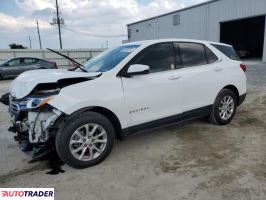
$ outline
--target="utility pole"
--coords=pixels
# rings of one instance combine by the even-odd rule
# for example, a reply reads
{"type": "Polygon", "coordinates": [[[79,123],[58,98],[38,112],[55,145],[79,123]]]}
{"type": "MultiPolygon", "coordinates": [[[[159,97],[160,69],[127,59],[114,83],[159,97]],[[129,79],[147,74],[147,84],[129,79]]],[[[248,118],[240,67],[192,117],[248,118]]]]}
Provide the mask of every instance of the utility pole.
{"type": "Polygon", "coordinates": [[[106,42],[106,47],[108,50],[108,39],[106,42]]]}
{"type": "Polygon", "coordinates": [[[39,29],[38,20],[36,20],[37,26],[38,35],[39,37],[39,41],[40,49],[42,49],[42,46],[40,33],[39,29]]]}
{"type": "Polygon", "coordinates": [[[59,14],[58,1],[56,0],[56,11],[57,21],[58,27],[59,35],[60,49],[62,49],[62,45],[61,34],[61,29],[60,25],[61,25],[59,17],[59,14]]]}
{"type": "Polygon", "coordinates": [[[29,34],[29,42],[30,50],[32,47],[31,42],[31,38],[29,34]]]}
{"type": "Polygon", "coordinates": [[[51,23],[50,23],[53,27],[56,23],[58,27],[59,37],[60,49],[62,49],[62,45],[61,32],[61,25],[65,24],[64,23],[64,22],[63,18],[60,18],[60,14],[61,14],[59,11],[58,0],[56,0],[56,17],[54,18],[53,19],[51,23]]]}

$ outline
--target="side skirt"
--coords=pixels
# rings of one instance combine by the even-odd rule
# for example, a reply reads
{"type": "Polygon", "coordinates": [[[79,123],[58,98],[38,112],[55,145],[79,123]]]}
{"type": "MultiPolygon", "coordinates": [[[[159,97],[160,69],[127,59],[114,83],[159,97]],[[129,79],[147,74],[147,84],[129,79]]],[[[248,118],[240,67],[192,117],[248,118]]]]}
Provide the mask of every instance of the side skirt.
{"type": "Polygon", "coordinates": [[[182,122],[194,119],[205,117],[210,115],[210,113],[212,105],[208,105],[210,106],[207,106],[190,111],[185,112],[181,114],[176,115],[165,118],[164,118],[149,122],[138,125],[133,126],[123,129],[122,132],[123,138],[130,135],[156,129],[164,127],[166,127],[182,122]]]}

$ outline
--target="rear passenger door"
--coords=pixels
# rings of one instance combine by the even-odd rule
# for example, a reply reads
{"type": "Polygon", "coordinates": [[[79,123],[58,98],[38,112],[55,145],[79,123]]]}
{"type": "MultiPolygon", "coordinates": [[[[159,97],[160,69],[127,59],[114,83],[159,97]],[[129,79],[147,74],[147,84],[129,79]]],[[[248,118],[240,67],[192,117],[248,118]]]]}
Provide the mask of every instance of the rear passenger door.
{"type": "Polygon", "coordinates": [[[182,75],[183,106],[183,112],[190,111],[199,108],[207,106],[213,104],[217,94],[222,86],[221,79],[223,78],[222,73],[223,69],[220,65],[219,59],[217,57],[209,48],[202,44],[198,43],[178,42],[180,43],[176,43],[180,55],[181,61],[183,68],[181,69],[182,75]]]}
{"type": "Polygon", "coordinates": [[[40,67],[36,65],[36,61],[38,61],[34,58],[24,58],[23,67],[23,72],[26,71],[37,69],[40,67]]]}

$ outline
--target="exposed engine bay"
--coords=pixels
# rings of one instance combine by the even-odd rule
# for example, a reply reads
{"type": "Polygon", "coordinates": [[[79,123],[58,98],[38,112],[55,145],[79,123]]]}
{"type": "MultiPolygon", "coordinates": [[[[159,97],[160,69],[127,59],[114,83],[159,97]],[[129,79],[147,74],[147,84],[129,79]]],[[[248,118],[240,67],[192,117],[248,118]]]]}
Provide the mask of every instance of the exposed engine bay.
{"type": "Polygon", "coordinates": [[[15,133],[14,139],[18,142],[21,150],[26,153],[32,156],[32,160],[39,160],[39,158],[45,155],[50,152],[54,149],[54,141],[55,137],[53,135],[57,128],[55,125],[55,123],[59,118],[65,114],[49,105],[48,102],[58,95],[61,89],[68,86],[93,79],[97,77],[76,77],[72,78],[61,79],[55,82],[47,83],[41,83],[37,84],[35,88],[26,96],[22,98],[17,98],[12,95],[12,90],[8,93],[3,95],[0,101],[5,105],[9,106],[9,112],[11,116],[11,126],[8,131],[15,133]]]}

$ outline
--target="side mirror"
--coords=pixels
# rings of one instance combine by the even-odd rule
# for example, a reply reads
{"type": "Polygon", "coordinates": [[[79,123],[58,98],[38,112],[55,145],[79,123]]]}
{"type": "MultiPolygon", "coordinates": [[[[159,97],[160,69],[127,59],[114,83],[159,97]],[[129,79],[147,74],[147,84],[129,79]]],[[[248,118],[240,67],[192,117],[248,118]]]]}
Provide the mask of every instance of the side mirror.
{"type": "Polygon", "coordinates": [[[3,66],[10,66],[9,63],[4,63],[3,66]]]}
{"type": "Polygon", "coordinates": [[[149,66],[140,64],[134,64],[129,66],[126,76],[127,74],[127,77],[135,76],[136,75],[141,75],[148,74],[150,70],[149,66]]]}

